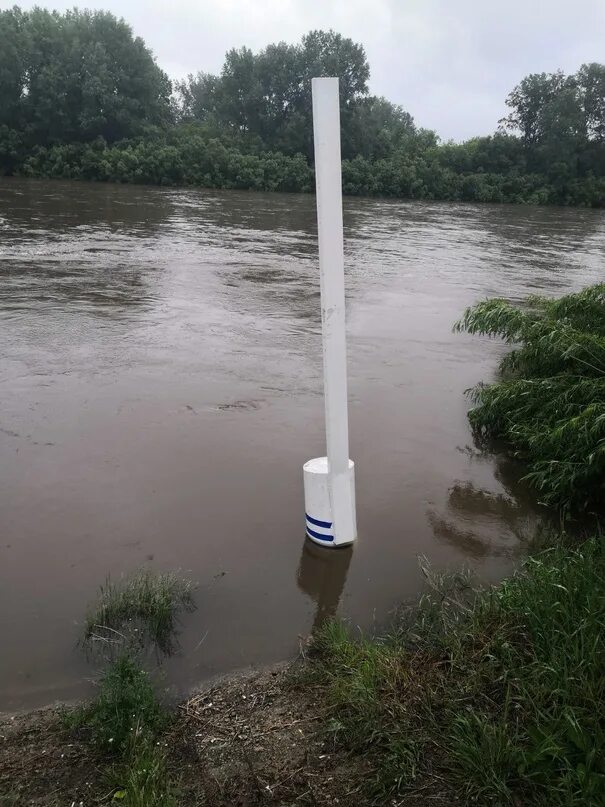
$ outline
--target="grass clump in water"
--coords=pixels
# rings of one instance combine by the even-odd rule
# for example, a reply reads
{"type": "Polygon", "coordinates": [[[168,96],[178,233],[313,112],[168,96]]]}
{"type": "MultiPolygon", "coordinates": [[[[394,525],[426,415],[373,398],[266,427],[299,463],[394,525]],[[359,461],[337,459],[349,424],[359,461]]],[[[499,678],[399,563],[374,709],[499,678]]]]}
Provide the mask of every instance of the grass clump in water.
{"type": "Polygon", "coordinates": [[[175,647],[178,615],[181,611],[190,612],[195,608],[192,583],[179,577],[173,573],[154,573],[148,570],[139,572],[116,583],[109,578],[100,588],[99,600],[87,615],[84,634],[86,644],[91,647],[94,642],[102,641],[122,646],[125,641],[141,646],[150,643],[156,646],[159,651],[167,655],[173,654],[175,647]]]}
{"type": "Polygon", "coordinates": [[[324,681],[333,712],[331,727],[336,739],[352,750],[369,756],[375,767],[371,794],[378,805],[397,793],[400,797],[421,787],[447,801],[496,805],[541,804],[574,806],[605,803],[605,547],[600,538],[586,541],[576,552],[556,547],[528,560],[522,572],[495,588],[477,593],[471,600],[439,595],[424,599],[411,626],[394,630],[381,640],[351,639],[341,625],[329,625],[318,635],[319,679],[324,681]]]}
{"type": "Polygon", "coordinates": [[[500,299],[486,300],[468,309],[455,327],[459,330],[499,337],[516,346],[500,363],[500,379],[494,384],[479,384],[472,392],[474,407],[468,415],[476,435],[482,439],[500,438],[508,442],[519,456],[529,463],[527,478],[537,489],[543,502],[561,508],[564,512],[586,509],[598,503],[602,497],[605,477],[605,283],[554,300],[531,296],[522,308],[500,299]]]}

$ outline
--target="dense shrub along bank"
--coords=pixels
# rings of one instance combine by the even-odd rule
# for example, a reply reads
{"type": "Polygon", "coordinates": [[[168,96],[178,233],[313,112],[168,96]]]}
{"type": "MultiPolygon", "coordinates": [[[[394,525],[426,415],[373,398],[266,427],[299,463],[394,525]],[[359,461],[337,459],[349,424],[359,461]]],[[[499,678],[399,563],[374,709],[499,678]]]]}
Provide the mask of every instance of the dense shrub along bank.
{"type": "Polygon", "coordinates": [[[20,172],[29,177],[57,178],[162,185],[187,185],[214,188],[307,192],[313,188],[313,172],[301,154],[291,157],[278,153],[246,154],[215,139],[206,140],[196,135],[169,140],[126,141],[110,146],[101,140],[88,144],[73,144],[34,149],[32,154],[24,160],[20,172]]]}
{"type": "Polygon", "coordinates": [[[560,508],[565,514],[601,508],[605,471],[605,284],[598,284],[581,292],[553,300],[532,296],[520,307],[498,299],[486,300],[467,310],[458,325],[458,329],[502,338],[515,347],[500,362],[499,377],[495,383],[478,385],[472,392],[474,406],[468,415],[478,440],[503,439],[516,454],[528,463],[527,478],[536,489],[542,501],[560,508]]]}
{"type": "MultiPolygon", "coordinates": [[[[34,148],[21,164],[17,173],[26,177],[76,179],[94,181],[268,191],[309,192],[314,189],[314,171],[302,155],[288,156],[278,152],[246,153],[215,138],[208,138],[189,131],[185,134],[150,140],[124,141],[111,145],[100,139],[88,144],[71,144],[34,148]]],[[[416,160],[398,156],[371,162],[362,157],[342,161],[343,193],[354,196],[372,196],[426,200],[595,206],[605,201],[605,178],[576,180],[560,188],[551,187],[546,176],[538,174],[505,175],[494,173],[457,174],[439,162],[439,148],[416,160]]]]}

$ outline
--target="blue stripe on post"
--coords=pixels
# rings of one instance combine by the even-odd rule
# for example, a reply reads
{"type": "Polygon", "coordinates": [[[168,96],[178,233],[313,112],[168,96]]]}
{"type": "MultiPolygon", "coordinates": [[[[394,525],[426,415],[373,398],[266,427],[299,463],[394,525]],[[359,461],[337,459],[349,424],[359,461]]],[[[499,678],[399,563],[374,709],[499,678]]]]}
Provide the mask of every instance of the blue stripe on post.
{"type": "Polygon", "coordinates": [[[334,536],[322,534],[312,530],[307,526],[306,531],[308,536],[320,540],[324,542],[334,542],[334,536]]]}
{"type": "Polygon", "coordinates": [[[308,521],[312,524],[319,527],[326,528],[332,528],[332,522],[327,522],[316,519],[312,517],[307,514],[305,514],[308,521]]]}

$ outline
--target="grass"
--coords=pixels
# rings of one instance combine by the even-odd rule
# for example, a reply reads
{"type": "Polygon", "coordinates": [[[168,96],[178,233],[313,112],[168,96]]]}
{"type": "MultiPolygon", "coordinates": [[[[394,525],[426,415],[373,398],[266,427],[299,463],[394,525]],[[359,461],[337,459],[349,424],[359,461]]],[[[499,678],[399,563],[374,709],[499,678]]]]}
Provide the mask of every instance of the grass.
{"type": "Polygon", "coordinates": [[[123,754],[127,752],[134,736],[154,736],[166,726],[168,719],[156,696],[149,674],[140,668],[135,660],[128,655],[122,655],[109,664],[99,683],[99,693],[93,701],[65,715],[66,724],[73,728],[86,728],[94,745],[104,753],[123,754]]]}
{"type": "Polygon", "coordinates": [[[100,597],[86,617],[83,642],[87,648],[96,643],[113,650],[105,658],[106,666],[99,683],[98,695],[94,700],[64,715],[64,723],[70,729],[83,731],[100,754],[113,760],[108,769],[107,780],[112,800],[131,807],[177,807],[177,792],[168,770],[165,750],[159,738],[170,723],[170,716],[158,699],[149,673],[141,667],[141,651],[151,645],[167,656],[176,650],[178,617],[182,611],[193,611],[193,584],[171,573],[158,574],[150,571],[140,571],[115,583],[108,579],[100,589],[100,597]]]}
{"type": "Polygon", "coordinates": [[[411,623],[396,627],[381,640],[352,639],[342,624],[329,624],[317,637],[318,679],[326,682],[327,696],[333,710],[331,728],[336,740],[351,751],[371,756],[375,771],[369,794],[378,805],[389,797],[414,792],[421,782],[447,782],[449,800],[463,803],[576,805],[605,804],[605,548],[601,538],[593,538],[571,553],[566,547],[552,548],[528,560],[522,571],[497,587],[474,594],[438,591],[422,601],[411,623]]]}
{"type": "Polygon", "coordinates": [[[193,584],[172,573],[159,574],[148,571],[140,571],[117,582],[108,579],[101,587],[98,601],[87,615],[84,633],[85,643],[89,646],[102,642],[104,646],[116,646],[121,649],[125,643],[141,646],[151,643],[161,652],[167,655],[174,653],[179,613],[194,611],[193,584]]]}
{"type": "Polygon", "coordinates": [[[168,769],[165,751],[159,743],[144,739],[135,742],[123,762],[113,768],[108,776],[109,786],[113,792],[112,800],[128,807],[178,807],[178,790],[172,781],[168,769]]]}
{"type": "Polygon", "coordinates": [[[114,800],[130,807],[177,807],[176,790],[168,772],[165,751],[159,738],[170,722],[170,716],[158,701],[149,674],[140,668],[130,655],[122,655],[110,663],[100,681],[98,696],[88,704],[65,714],[64,723],[69,728],[83,730],[88,733],[92,745],[104,755],[108,755],[115,760],[108,768],[106,776],[107,787],[114,800]]]}
{"type": "Polygon", "coordinates": [[[455,327],[468,332],[500,337],[516,347],[500,362],[498,382],[491,384],[480,384],[471,391],[474,407],[468,415],[478,440],[504,439],[514,452],[528,463],[527,479],[537,490],[542,502],[561,509],[565,514],[599,507],[603,495],[605,472],[605,283],[554,300],[532,296],[520,307],[499,299],[486,300],[468,309],[455,327]]]}

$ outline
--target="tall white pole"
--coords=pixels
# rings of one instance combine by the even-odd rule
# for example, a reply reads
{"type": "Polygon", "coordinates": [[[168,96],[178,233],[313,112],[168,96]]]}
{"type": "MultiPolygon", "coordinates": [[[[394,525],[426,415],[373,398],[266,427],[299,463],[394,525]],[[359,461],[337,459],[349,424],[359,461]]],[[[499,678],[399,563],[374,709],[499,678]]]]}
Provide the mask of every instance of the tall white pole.
{"type": "Polygon", "coordinates": [[[312,84],[316,187],[319,249],[327,457],[312,460],[305,465],[305,486],[308,535],[318,543],[335,546],[352,543],[356,537],[354,467],[349,455],[344,276],[339,91],[337,78],[313,78],[312,84]],[[317,494],[307,496],[308,490],[315,490],[317,494]],[[320,511],[324,518],[317,516],[320,511]],[[308,510],[314,509],[315,515],[308,510]]]}

